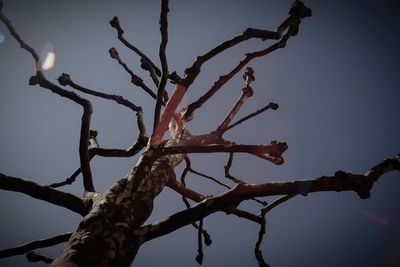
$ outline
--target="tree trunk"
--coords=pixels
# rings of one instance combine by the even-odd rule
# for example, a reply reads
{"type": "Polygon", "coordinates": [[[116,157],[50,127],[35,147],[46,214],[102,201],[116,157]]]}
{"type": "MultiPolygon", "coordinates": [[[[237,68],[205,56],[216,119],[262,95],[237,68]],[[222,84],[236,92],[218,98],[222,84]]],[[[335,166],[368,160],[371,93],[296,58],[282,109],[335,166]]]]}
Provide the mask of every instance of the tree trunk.
{"type": "Polygon", "coordinates": [[[131,265],[143,241],[139,237],[135,235],[135,230],[142,225],[151,214],[155,197],[159,194],[170,179],[175,179],[173,167],[181,161],[181,156],[178,161],[171,163],[170,157],[163,157],[155,162],[146,176],[140,183],[137,190],[132,190],[135,179],[140,179],[134,169],[127,177],[122,179],[108,190],[102,194],[95,194],[93,198],[93,204],[89,214],[84,217],[76,230],[71,237],[63,252],[52,262],[50,266],[65,266],[69,267],[76,266],[117,266],[122,267],[131,265]]]}

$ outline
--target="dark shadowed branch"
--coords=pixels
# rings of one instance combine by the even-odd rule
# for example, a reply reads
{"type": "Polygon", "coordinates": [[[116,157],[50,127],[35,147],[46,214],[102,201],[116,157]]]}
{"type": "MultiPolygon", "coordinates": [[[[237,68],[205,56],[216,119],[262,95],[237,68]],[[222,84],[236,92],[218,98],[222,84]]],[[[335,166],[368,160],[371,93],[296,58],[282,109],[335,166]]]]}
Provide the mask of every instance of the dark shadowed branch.
{"type": "Polygon", "coordinates": [[[260,249],[260,246],[263,240],[263,238],[266,232],[266,219],[265,217],[268,212],[277,206],[294,197],[297,194],[290,194],[292,195],[287,195],[280,197],[269,204],[268,204],[262,208],[259,215],[262,221],[260,224],[260,229],[258,235],[258,237],[255,243],[254,249],[254,253],[257,261],[259,265],[259,267],[268,267],[269,265],[265,262],[264,258],[260,249]]]}
{"type": "Polygon", "coordinates": [[[232,210],[244,200],[253,197],[260,197],[278,195],[291,195],[300,194],[305,196],[309,193],[329,191],[333,192],[346,191],[354,191],[362,198],[368,198],[370,195],[370,191],[374,183],[381,176],[388,172],[395,170],[400,171],[400,154],[392,159],[387,159],[372,168],[365,174],[354,174],[341,171],[336,172],[334,176],[323,176],[315,179],[286,182],[276,182],[261,184],[239,184],[231,190],[218,196],[208,198],[188,209],[177,213],[165,219],[143,227],[135,232],[138,235],[143,235],[144,240],[150,240],[160,236],[165,235],[195,221],[197,221],[217,211],[223,211],[227,213],[232,213],[232,210]]]}
{"type": "Polygon", "coordinates": [[[121,65],[125,70],[125,71],[129,73],[131,77],[131,83],[139,87],[140,87],[153,98],[156,99],[156,94],[143,82],[142,78],[141,78],[130,70],[128,66],[123,62],[118,53],[116,49],[114,47],[109,49],[109,53],[111,58],[116,59],[120,66],[121,65]]]}
{"type": "MultiPolygon", "coordinates": [[[[277,32],[264,31],[269,35],[261,39],[279,39],[279,41],[265,49],[247,54],[245,56],[228,74],[220,76],[218,80],[214,84],[209,91],[208,91],[196,101],[188,105],[184,118],[188,118],[220,89],[225,84],[252,60],[259,57],[263,57],[273,52],[278,49],[285,47],[287,42],[290,37],[297,35],[302,18],[311,16],[311,9],[307,8],[303,3],[296,0],[289,12],[289,16],[278,28],[277,32]],[[283,35],[282,35],[285,31],[287,32],[283,35]]],[[[207,57],[203,56],[198,57],[194,64],[190,68],[185,71],[186,75],[184,82],[187,88],[192,83],[199,73],[201,65],[205,62],[204,58],[208,60],[231,46],[248,39],[241,37],[236,37],[231,40],[226,42],[215,48],[216,52],[212,52],[214,49],[207,53],[207,57]],[[232,40],[240,40],[238,42],[232,40]]],[[[263,31],[256,31],[257,35],[248,38],[260,38],[260,35],[263,31]]],[[[242,34],[245,35],[247,30],[242,34]]]]}
{"type": "Polygon", "coordinates": [[[155,74],[159,76],[161,75],[161,71],[157,67],[148,57],[137,48],[127,41],[123,36],[124,32],[117,17],[115,17],[110,21],[110,25],[117,30],[118,38],[124,45],[133,51],[140,56],[142,60],[144,60],[155,74]]]}
{"type": "Polygon", "coordinates": [[[169,11],[168,0],[162,0],[161,3],[160,24],[161,40],[159,50],[159,54],[162,70],[161,80],[158,85],[157,94],[157,100],[156,102],[154,116],[153,131],[155,130],[160,118],[161,107],[165,90],[165,88],[168,78],[168,67],[166,53],[166,48],[168,40],[168,17],[167,15],[169,11]]]}
{"type": "MultiPolygon", "coordinates": [[[[64,86],[68,85],[75,89],[84,93],[92,95],[103,99],[112,100],[117,103],[128,108],[136,113],[136,118],[137,126],[139,130],[139,135],[137,139],[136,143],[127,149],[109,149],[101,148],[98,146],[89,148],[90,160],[96,155],[107,156],[107,155],[114,156],[118,155],[119,156],[130,157],[138,153],[146,144],[148,139],[144,123],[143,122],[143,113],[142,108],[129,101],[121,96],[108,94],[89,89],[77,84],[70,78],[69,74],[63,73],[58,79],[59,83],[64,86]]],[[[77,176],[81,173],[81,168],[78,168],[71,176],[64,181],[58,183],[54,183],[49,186],[54,187],[59,187],[67,184],[71,184],[75,181],[77,176]]]]}
{"type": "Polygon", "coordinates": [[[65,242],[67,242],[70,237],[73,234],[70,232],[62,234],[50,238],[37,240],[29,242],[20,246],[15,247],[2,250],[0,250],[0,258],[3,258],[27,253],[32,250],[40,248],[49,247],[65,242]]]}
{"type": "Polygon", "coordinates": [[[88,150],[88,146],[90,135],[90,123],[92,111],[91,103],[87,100],[72,92],[63,89],[52,83],[46,79],[41,69],[41,60],[36,51],[22,40],[8,18],[0,11],[0,19],[6,26],[10,33],[20,45],[24,49],[32,55],[36,63],[36,75],[31,77],[29,81],[29,85],[39,85],[44,88],[48,89],[59,96],[67,98],[82,106],[83,110],[81,125],[79,148],[80,161],[82,172],[85,191],[91,192],[95,191],[93,184],[90,166],[90,159],[88,150]]]}
{"type": "Polygon", "coordinates": [[[25,180],[20,178],[13,177],[2,174],[0,174],[0,189],[9,191],[13,191],[23,193],[37,199],[43,200],[50,203],[63,207],[82,215],[85,215],[85,210],[83,201],[79,198],[69,193],[62,192],[54,189],[47,186],[41,186],[34,182],[25,180]]]}
{"type": "Polygon", "coordinates": [[[100,92],[95,90],[89,89],[75,83],[71,78],[69,74],[63,73],[63,74],[59,76],[58,81],[61,85],[65,86],[68,85],[73,88],[84,93],[108,100],[112,100],[117,103],[130,109],[135,112],[142,112],[142,108],[129,101],[123,97],[118,95],[113,95],[100,92]]]}
{"type": "Polygon", "coordinates": [[[240,119],[234,123],[221,129],[221,132],[225,132],[235,127],[249,119],[254,117],[260,114],[269,109],[275,110],[278,109],[279,105],[271,102],[264,107],[244,117],[240,119]]]}

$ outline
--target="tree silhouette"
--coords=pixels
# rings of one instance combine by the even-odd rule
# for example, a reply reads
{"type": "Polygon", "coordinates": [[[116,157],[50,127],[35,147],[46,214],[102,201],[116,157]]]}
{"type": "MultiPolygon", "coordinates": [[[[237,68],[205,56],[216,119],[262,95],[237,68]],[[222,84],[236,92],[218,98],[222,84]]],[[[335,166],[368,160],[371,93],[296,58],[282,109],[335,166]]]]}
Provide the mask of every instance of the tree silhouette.
{"type": "Polygon", "coordinates": [[[298,34],[301,21],[311,15],[311,10],[298,0],[289,8],[289,15],[274,31],[250,28],[199,56],[184,72],[183,76],[169,70],[166,54],[168,39],[168,1],[162,1],[160,16],[161,41],[159,48],[160,67],[125,38],[124,31],[116,16],[109,23],[117,32],[119,40],[129,49],[139,56],[142,69],[150,76],[151,86],[131,70],[114,47],[109,50],[110,57],[123,67],[130,76],[132,84],[142,89],[155,101],[151,135],[146,134],[150,125],[145,125],[143,108],[124,97],[89,89],[77,83],[65,72],[58,77],[58,85],[50,81],[45,75],[43,60],[33,48],[23,40],[6,16],[1,11],[0,18],[16,41],[35,59],[36,74],[29,79],[29,85],[42,87],[81,106],[83,110],[78,145],[80,166],[67,180],[55,181],[47,186],[1,173],[0,189],[24,193],[35,198],[66,208],[83,216],[76,230],[46,239],[34,241],[18,247],[2,250],[0,256],[7,257],[25,253],[29,261],[43,261],[54,266],[128,266],[133,262],[140,247],[147,242],[191,224],[198,230],[198,251],[196,260],[200,265],[203,260],[203,244],[210,246],[212,238],[203,226],[203,219],[216,212],[221,212],[247,220],[260,226],[259,234],[254,247],[254,254],[260,266],[268,266],[259,248],[266,230],[266,215],[271,209],[295,196],[324,191],[355,191],[360,198],[369,198],[372,186],[383,174],[400,168],[399,156],[382,161],[363,174],[338,171],[333,175],[303,180],[254,184],[235,177],[231,169],[238,153],[245,153],[280,166],[284,161],[284,153],[288,147],[285,142],[277,141],[259,145],[239,144],[223,136],[229,131],[266,111],[278,109],[278,104],[271,102],[237,119],[236,115],[245,103],[254,93],[253,85],[256,75],[248,64],[254,59],[267,56],[276,51],[285,47],[290,38],[298,34]],[[91,128],[92,102],[71,90],[67,86],[85,94],[111,101],[129,109],[135,114],[138,134],[134,143],[128,149],[112,149],[100,147],[102,134],[91,128]],[[181,109],[183,98],[207,63],[223,52],[250,39],[258,39],[271,42],[262,49],[248,53],[226,73],[220,76],[217,81],[194,102],[181,109]],[[192,135],[185,124],[196,124],[196,112],[237,74],[243,75],[244,85],[239,97],[225,116],[212,131],[192,135]],[[92,175],[91,160],[97,157],[131,157],[140,153],[140,158],[127,176],[119,180],[104,192],[97,192],[95,188],[96,178],[92,175]],[[153,201],[167,186],[181,195],[187,208],[159,221],[144,225],[153,211],[153,201]],[[223,174],[228,179],[226,183],[194,169],[190,156],[197,153],[207,154],[224,153],[228,155],[223,174]],[[190,172],[215,182],[227,189],[223,193],[210,196],[186,186],[186,177],[190,172]],[[35,252],[39,248],[55,245],[67,241],[64,251],[54,260],[35,252]],[[84,190],[82,197],[56,189],[74,183],[81,173],[84,190]],[[240,203],[247,200],[262,204],[258,214],[239,208],[240,203]],[[178,174],[176,168],[183,160],[185,165],[182,174],[178,174]],[[259,197],[278,196],[268,203],[259,197]],[[168,81],[173,84],[174,90],[168,91],[168,81]]]}

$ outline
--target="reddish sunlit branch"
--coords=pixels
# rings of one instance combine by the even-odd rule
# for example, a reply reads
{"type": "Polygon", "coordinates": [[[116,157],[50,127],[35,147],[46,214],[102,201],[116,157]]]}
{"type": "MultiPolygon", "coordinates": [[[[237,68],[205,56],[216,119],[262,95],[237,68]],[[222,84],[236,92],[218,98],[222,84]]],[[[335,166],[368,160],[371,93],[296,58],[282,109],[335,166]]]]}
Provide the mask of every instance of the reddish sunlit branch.
{"type": "Polygon", "coordinates": [[[171,97],[167,103],[161,118],[157,124],[150,139],[150,144],[153,146],[160,144],[162,138],[164,134],[167,130],[170,122],[175,113],[175,112],[183,97],[186,92],[186,87],[180,84],[177,84],[175,89],[171,97]]]}

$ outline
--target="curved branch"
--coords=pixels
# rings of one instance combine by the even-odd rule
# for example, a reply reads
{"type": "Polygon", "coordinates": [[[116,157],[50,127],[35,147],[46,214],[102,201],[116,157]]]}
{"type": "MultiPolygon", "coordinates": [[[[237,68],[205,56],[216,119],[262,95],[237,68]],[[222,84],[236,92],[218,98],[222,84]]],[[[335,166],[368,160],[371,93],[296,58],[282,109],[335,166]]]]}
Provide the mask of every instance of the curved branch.
{"type": "Polygon", "coordinates": [[[40,58],[35,50],[23,41],[13,26],[11,22],[0,10],[0,19],[6,26],[10,33],[20,45],[25,50],[31,54],[36,63],[36,75],[31,77],[29,81],[29,85],[39,85],[44,88],[48,89],[62,97],[65,97],[75,102],[83,107],[83,111],[81,127],[79,149],[80,160],[85,190],[91,192],[95,191],[92,180],[92,176],[90,168],[90,159],[88,151],[88,146],[90,135],[90,123],[92,111],[91,103],[87,100],[72,92],[63,89],[47,80],[41,70],[41,62],[40,58]]]}
{"type": "Polygon", "coordinates": [[[23,193],[37,199],[43,200],[50,203],[63,207],[82,215],[86,215],[85,209],[84,202],[78,197],[74,195],[60,191],[54,189],[47,186],[42,186],[34,182],[25,180],[24,179],[8,176],[0,173],[0,189],[9,191],[13,191],[23,193]]]}
{"type": "MultiPolygon", "coordinates": [[[[290,37],[297,35],[302,18],[311,16],[311,9],[307,8],[301,1],[295,1],[289,12],[290,16],[279,26],[276,34],[280,40],[267,48],[262,50],[246,54],[245,56],[228,74],[220,76],[209,91],[208,91],[196,101],[188,105],[184,118],[186,119],[192,116],[193,112],[199,108],[209,99],[226,83],[253,59],[265,56],[273,52],[278,49],[285,47],[287,42],[290,37]],[[286,29],[287,31],[283,36],[281,35],[286,29]]],[[[201,61],[198,57],[198,66],[194,65],[188,70],[188,74],[184,81],[187,87],[191,84],[200,72],[201,61]]]]}
{"type": "Polygon", "coordinates": [[[69,74],[63,73],[59,76],[58,81],[61,85],[65,86],[68,85],[75,89],[84,93],[88,94],[105,99],[112,100],[119,104],[124,106],[130,109],[135,112],[142,112],[142,108],[139,106],[137,106],[131,102],[121,96],[108,94],[89,89],[84,87],[77,84],[71,79],[69,74]]]}
{"type": "Polygon", "coordinates": [[[160,23],[161,39],[159,50],[159,55],[161,63],[162,70],[162,74],[161,79],[158,85],[156,103],[155,108],[153,128],[153,132],[155,130],[159,121],[160,117],[161,107],[165,90],[165,88],[168,78],[168,67],[166,53],[166,48],[168,40],[168,19],[167,15],[169,11],[168,4],[168,0],[162,0],[161,3],[160,23]]]}
{"type": "Polygon", "coordinates": [[[60,243],[67,242],[72,234],[72,232],[68,232],[68,233],[61,234],[50,238],[37,240],[29,242],[20,246],[15,247],[2,250],[0,250],[0,258],[10,257],[12,256],[24,254],[29,252],[32,250],[40,248],[49,247],[56,245],[60,243]]]}
{"type": "Polygon", "coordinates": [[[140,87],[153,98],[156,99],[157,96],[156,95],[143,81],[140,77],[133,73],[128,67],[122,60],[119,56],[119,55],[116,49],[114,47],[109,49],[109,53],[111,58],[116,59],[119,64],[120,65],[130,74],[131,78],[131,83],[132,83],[137,86],[140,87]]]}
{"type": "Polygon", "coordinates": [[[249,28],[242,33],[228,40],[217,46],[202,56],[198,56],[196,60],[191,67],[187,68],[185,71],[186,76],[182,81],[185,86],[188,87],[192,84],[199,74],[201,70],[202,65],[212,58],[226,50],[244,41],[254,38],[260,39],[264,41],[268,39],[277,40],[282,36],[277,32],[272,31],[249,28]]]}
{"type": "Polygon", "coordinates": [[[127,47],[133,51],[141,57],[151,68],[159,77],[161,74],[161,72],[153,62],[143,53],[141,51],[126,40],[123,35],[124,32],[117,17],[116,16],[110,21],[110,25],[117,30],[118,35],[118,39],[127,47]]]}
{"type": "Polygon", "coordinates": [[[400,171],[400,154],[394,158],[385,160],[381,163],[375,166],[364,175],[348,173],[341,171],[336,172],[334,176],[327,177],[325,176],[315,179],[289,182],[277,182],[261,184],[239,184],[231,190],[218,196],[208,198],[188,209],[174,214],[165,219],[150,225],[144,226],[134,233],[143,236],[144,240],[148,241],[155,238],[172,232],[186,225],[199,220],[215,212],[222,211],[229,213],[244,200],[253,197],[259,197],[277,195],[286,195],[299,194],[306,195],[313,192],[336,191],[354,191],[362,198],[370,197],[369,192],[375,182],[379,177],[388,172],[395,170],[400,171]]]}

